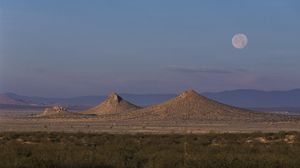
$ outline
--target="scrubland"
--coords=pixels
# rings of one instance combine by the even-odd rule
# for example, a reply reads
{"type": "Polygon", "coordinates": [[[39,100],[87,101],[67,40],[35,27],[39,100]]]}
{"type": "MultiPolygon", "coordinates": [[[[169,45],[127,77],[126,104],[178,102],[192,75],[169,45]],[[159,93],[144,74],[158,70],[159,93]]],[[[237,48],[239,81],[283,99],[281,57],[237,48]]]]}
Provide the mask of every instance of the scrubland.
{"type": "Polygon", "coordinates": [[[3,168],[111,168],[165,168],[194,167],[201,168],[212,167],[249,168],[253,167],[258,168],[290,167],[288,168],[300,167],[300,133],[294,132],[260,133],[262,132],[248,133],[220,133],[192,134],[108,134],[104,133],[100,134],[45,132],[2,132],[0,135],[0,167],[3,168]]]}

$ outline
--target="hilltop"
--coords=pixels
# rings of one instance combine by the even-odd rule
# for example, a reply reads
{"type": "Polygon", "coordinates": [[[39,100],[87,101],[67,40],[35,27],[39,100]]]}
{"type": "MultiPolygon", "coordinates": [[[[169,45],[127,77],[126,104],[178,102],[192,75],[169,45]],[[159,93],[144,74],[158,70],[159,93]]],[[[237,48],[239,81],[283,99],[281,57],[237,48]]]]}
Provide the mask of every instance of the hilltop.
{"type": "Polygon", "coordinates": [[[126,113],[122,115],[116,115],[112,118],[117,120],[121,118],[122,119],[149,120],[161,120],[168,121],[166,120],[177,121],[187,120],[192,121],[238,121],[242,120],[244,121],[273,120],[279,120],[288,118],[281,115],[269,114],[256,112],[249,110],[235,107],[223,104],[200,95],[196,91],[192,90],[188,90],[183,92],[178,96],[162,103],[126,113]]]}
{"type": "Polygon", "coordinates": [[[102,115],[115,114],[124,113],[129,111],[133,111],[139,109],[140,109],[140,107],[129,102],[125,100],[116,93],[113,93],[107,97],[108,98],[98,105],[83,112],[83,114],[89,114],[102,115]]]}

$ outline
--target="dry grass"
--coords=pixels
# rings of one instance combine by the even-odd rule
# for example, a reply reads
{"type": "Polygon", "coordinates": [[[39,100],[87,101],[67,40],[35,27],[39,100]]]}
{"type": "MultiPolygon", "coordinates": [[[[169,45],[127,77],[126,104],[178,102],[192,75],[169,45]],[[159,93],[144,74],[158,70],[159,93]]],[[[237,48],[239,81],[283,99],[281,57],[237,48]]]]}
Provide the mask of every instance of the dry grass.
{"type": "Polygon", "coordinates": [[[62,168],[99,168],[103,167],[134,168],[178,168],[186,167],[193,168],[212,168],[216,167],[245,168],[263,168],[284,167],[295,168],[300,166],[300,146],[299,133],[293,132],[267,133],[235,134],[217,134],[213,133],[196,135],[192,134],[182,135],[178,134],[158,135],[134,134],[136,135],[120,134],[94,134],[72,133],[12,133],[0,133],[0,168],[49,168],[53,167],[62,168]],[[292,139],[293,143],[285,140],[292,139]]]}

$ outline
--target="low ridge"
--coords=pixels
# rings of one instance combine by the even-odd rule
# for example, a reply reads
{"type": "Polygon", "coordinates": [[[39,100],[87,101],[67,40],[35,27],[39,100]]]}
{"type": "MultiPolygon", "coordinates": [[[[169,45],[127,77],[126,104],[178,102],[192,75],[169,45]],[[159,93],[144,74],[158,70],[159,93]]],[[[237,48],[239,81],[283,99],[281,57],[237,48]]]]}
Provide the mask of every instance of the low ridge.
{"type": "Polygon", "coordinates": [[[60,106],[52,106],[54,107],[49,107],[44,110],[41,114],[37,115],[39,117],[43,117],[58,116],[62,116],[71,115],[74,113],[69,112],[68,108],[60,106]]]}
{"type": "Polygon", "coordinates": [[[125,100],[116,93],[113,93],[107,97],[107,99],[100,104],[86,111],[82,112],[84,114],[89,114],[104,115],[113,114],[117,114],[130,111],[134,111],[135,110],[140,109],[140,107],[133,104],[125,100]]]}
{"type": "Polygon", "coordinates": [[[28,105],[28,103],[21,99],[17,99],[12,96],[11,95],[10,93],[6,93],[4,94],[0,94],[0,104],[4,104],[17,105],[28,105]]]}
{"type": "Polygon", "coordinates": [[[67,113],[68,111],[68,109],[64,107],[60,106],[53,106],[55,107],[48,108],[47,107],[41,115],[45,116],[59,114],[67,113]]]}
{"type": "Polygon", "coordinates": [[[68,108],[60,106],[55,106],[47,108],[46,108],[43,113],[40,114],[35,117],[42,118],[86,118],[91,116],[89,116],[77,113],[71,112],[70,112],[68,108]]]}
{"type": "Polygon", "coordinates": [[[178,96],[163,103],[151,106],[141,109],[129,112],[128,114],[121,116],[115,116],[114,120],[119,118],[124,119],[130,119],[153,120],[170,120],[174,121],[181,120],[210,121],[220,121],[227,120],[225,121],[238,120],[256,120],[275,119],[279,119],[283,116],[256,112],[227,105],[212,100],[200,95],[194,90],[188,90],[183,92],[178,96]]]}

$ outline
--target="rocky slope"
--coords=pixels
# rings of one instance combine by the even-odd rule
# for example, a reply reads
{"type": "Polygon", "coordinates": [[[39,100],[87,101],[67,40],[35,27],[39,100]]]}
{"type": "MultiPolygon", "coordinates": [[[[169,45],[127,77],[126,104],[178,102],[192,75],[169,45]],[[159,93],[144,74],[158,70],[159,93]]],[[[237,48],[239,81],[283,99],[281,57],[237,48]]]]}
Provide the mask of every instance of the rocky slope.
{"type": "Polygon", "coordinates": [[[105,115],[115,114],[124,113],[136,110],[141,108],[125,100],[117,94],[116,93],[112,93],[111,95],[107,97],[107,99],[98,105],[94,107],[83,112],[81,113],[86,114],[105,115]]]}
{"type": "Polygon", "coordinates": [[[123,115],[116,115],[111,118],[116,119],[124,119],[147,120],[164,120],[179,121],[183,120],[192,121],[259,121],[270,120],[268,121],[277,120],[288,119],[288,117],[280,115],[262,113],[234,107],[217,102],[200,95],[196,91],[192,90],[188,90],[183,92],[178,96],[163,103],[151,106],[141,109],[122,114],[123,115]]]}

